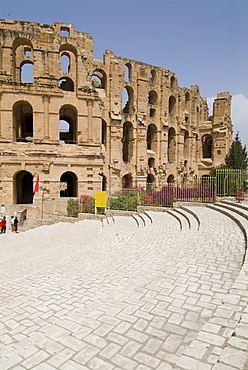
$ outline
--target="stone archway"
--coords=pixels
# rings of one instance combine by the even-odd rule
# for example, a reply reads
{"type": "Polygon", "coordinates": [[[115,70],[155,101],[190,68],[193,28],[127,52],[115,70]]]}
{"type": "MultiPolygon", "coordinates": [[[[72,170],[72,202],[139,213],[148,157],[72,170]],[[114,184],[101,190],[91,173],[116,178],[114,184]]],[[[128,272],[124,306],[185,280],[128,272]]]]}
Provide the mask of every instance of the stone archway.
{"type": "Polygon", "coordinates": [[[33,202],[33,176],[30,172],[26,171],[21,171],[16,174],[14,184],[14,199],[14,203],[21,204],[32,204],[33,202]]]}
{"type": "Polygon", "coordinates": [[[63,173],[60,178],[60,185],[61,183],[60,192],[60,197],[77,197],[77,176],[72,172],[68,172],[70,171],[63,173]]]}

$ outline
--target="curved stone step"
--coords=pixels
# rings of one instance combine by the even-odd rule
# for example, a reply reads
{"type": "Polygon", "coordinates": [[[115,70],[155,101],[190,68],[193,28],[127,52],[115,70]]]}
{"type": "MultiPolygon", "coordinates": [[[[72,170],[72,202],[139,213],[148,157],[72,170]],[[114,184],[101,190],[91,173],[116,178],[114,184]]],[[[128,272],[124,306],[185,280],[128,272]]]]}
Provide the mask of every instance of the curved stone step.
{"type": "Polygon", "coordinates": [[[180,209],[186,212],[187,212],[187,216],[190,220],[190,224],[195,227],[199,230],[200,224],[200,220],[196,213],[195,213],[193,209],[194,207],[185,206],[181,206],[180,209]]]}
{"type": "Polygon", "coordinates": [[[180,219],[183,231],[184,230],[190,230],[191,226],[190,220],[188,216],[189,215],[187,215],[179,209],[177,208],[176,208],[172,210],[180,219]]]}
{"type": "Polygon", "coordinates": [[[210,208],[222,213],[231,218],[240,228],[244,236],[245,240],[245,245],[247,249],[247,241],[248,225],[248,221],[244,215],[241,215],[239,211],[234,208],[230,207],[231,206],[227,207],[223,206],[221,203],[216,203],[218,204],[208,205],[208,208],[210,208]]]}

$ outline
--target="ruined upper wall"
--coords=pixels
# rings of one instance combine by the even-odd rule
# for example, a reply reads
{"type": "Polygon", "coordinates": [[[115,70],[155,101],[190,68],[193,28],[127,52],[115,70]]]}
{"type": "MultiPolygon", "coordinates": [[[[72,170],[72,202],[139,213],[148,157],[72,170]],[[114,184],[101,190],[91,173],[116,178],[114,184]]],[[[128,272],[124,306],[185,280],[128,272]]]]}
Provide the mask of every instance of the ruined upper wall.
{"type": "Polygon", "coordinates": [[[2,33],[7,35],[10,34],[13,38],[21,37],[26,34],[30,38],[39,42],[49,43],[53,42],[55,37],[56,38],[60,36],[65,37],[76,38],[84,40],[84,42],[89,41],[93,44],[93,40],[89,33],[85,33],[80,31],[76,31],[73,25],[68,23],[56,22],[52,25],[40,23],[24,21],[8,20],[0,19],[0,28],[2,33]]]}
{"type": "Polygon", "coordinates": [[[59,23],[57,22],[52,25],[31,22],[4,20],[0,20],[1,49],[0,60],[1,80],[20,82],[20,72],[23,65],[29,63],[34,65],[34,83],[42,83],[57,84],[57,79],[62,77],[60,59],[62,55],[67,55],[71,60],[70,76],[75,82],[76,88],[86,76],[93,59],[93,38],[87,33],[75,31],[73,25],[65,23],[59,23]],[[27,51],[31,52],[28,55],[27,51]]]}
{"type": "MultiPolygon", "coordinates": [[[[42,88],[44,93],[52,87],[54,93],[61,94],[61,88],[57,84],[65,77],[74,87],[65,88],[78,94],[93,94],[105,100],[105,109],[117,115],[121,115],[122,90],[126,87],[132,106],[130,112],[136,112],[139,119],[143,120],[147,113],[147,103],[152,106],[153,98],[156,94],[156,104],[161,107],[159,112],[158,121],[168,121],[169,109],[169,100],[172,95],[176,102],[174,112],[180,122],[184,121],[186,114],[193,125],[208,120],[208,108],[205,99],[201,98],[198,85],[193,85],[189,88],[180,87],[175,73],[166,69],[131,59],[117,56],[111,50],[106,50],[103,56],[103,60],[97,60],[93,58],[93,38],[87,33],[76,31],[72,24],[56,22],[52,25],[32,22],[8,20],[0,20],[0,44],[1,48],[0,59],[0,81],[3,87],[12,84],[19,85],[19,89],[27,89],[21,82],[20,78],[22,65],[30,63],[34,66],[34,77],[32,86],[28,87],[29,91],[42,88]],[[65,73],[61,70],[61,56],[68,56],[70,60],[69,70],[65,73]],[[101,90],[96,88],[91,76],[98,76],[101,81],[101,90]],[[126,76],[125,69],[129,69],[126,76]],[[30,50],[30,56],[26,52],[30,50]],[[150,95],[150,100],[146,98],[150,95]]],[[[230,110],[230,105],[226,104],[224,108],[225,112],[216,113],[218,117],[230,110]]],[[[228,99],[226,95],[218,95],[218,99],[228,99]]]]}

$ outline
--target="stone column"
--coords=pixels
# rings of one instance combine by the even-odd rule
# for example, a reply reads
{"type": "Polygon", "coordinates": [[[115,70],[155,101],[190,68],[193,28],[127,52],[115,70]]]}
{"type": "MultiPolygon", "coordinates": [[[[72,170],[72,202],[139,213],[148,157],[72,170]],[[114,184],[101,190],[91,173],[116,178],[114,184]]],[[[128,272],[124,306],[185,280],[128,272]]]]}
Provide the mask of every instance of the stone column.
{"type": "Polygon", "coordinates": [[[156,166],[159,167],[161,164],[161,131],[159,130],[157,130],[157,155],[158,161],[156,166]]]}
{"type": "Polygon", "coordinates": [[[87,100],[88,114],[88,141],[92,142],[93,140],[93,129],[92,125],[93,121],[93,99],[89,99],[87,100]]]}
{"type": "Polygon", "coordinates": [[[50,135],[49,134],[49,111],[50,95],[45,94],[43,95],[42,95],[44,106],[44,139],[49,139],[50,135]]]}

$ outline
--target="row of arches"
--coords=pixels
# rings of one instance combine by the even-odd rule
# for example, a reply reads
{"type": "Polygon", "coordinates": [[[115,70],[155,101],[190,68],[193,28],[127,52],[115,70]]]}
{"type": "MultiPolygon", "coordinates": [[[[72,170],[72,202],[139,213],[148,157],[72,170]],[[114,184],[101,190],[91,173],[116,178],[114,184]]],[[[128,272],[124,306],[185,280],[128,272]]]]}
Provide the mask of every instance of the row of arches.
{"type": "MultiPolygon", "coordinates": [[[[127,113],[131,114],[133,112],[134,102],[134,94],[133,89],[129,86],[127,86],[123,88],[122,93],[122,107],[123,113],[127,113]]],[[[155,115],[156,110],[154,106],[158,105],[158,95],[156,91],[152,90],[148,92],[147,101],[147,103],[150,107],[150,117],[154,117],[155,115]]],[[[171,95],[169,98],[168,105],[168,113],[171,114],[176,114],[177,105],[176,104],[176,100],[175,96],[171,95]]]]}
{"type": "MultiPolygon", "coordinates": [[[[34,63],[33,46],[30,40],[23,38],[17,38],[13,44],[13,49],[15,72],[15,78],[18,70],[20,74],[20,82],[25,83],[32,83],[34,76],[34,63]]],[[[60,65],[61,73],[66,74],[76,72],[77,51],[75,47],[69,44],[64,44],[59,49],[60,65]]],[[[95,69],[91,77],[93,86],[97,88],[106,88],[106,83],[107,79],[105,71],[101,69],[95,69]]],[[[58,86],[63,90],[74,91],[74,82],[69,76],[62,76],[58,82],[58,86]]],[[[131,104],[133,96],[133,92],[130,86],[124,88],[123,108],[125,108],[128,100],[131,104]]],[[[129,83],[132,79],[132,68],[130,63],[125,64],[125,81],[129,83]]],[[[157,101],[157,95],[156,91],[152,90],[148,93],[148,103],[154,105],[157,101]]],[[[169,113],[173,113],[173,108],[175,104],[175,97],[171,96],[169,103],[169,113]]],[[[150,73],[150,79],[152,83],[155,83],[157,74],[154,68],[150,73]]],[[[170,81],[170,88],[174,89],[176,82],[175,76],[171,76],[170,81]]],[[[189,111],[188,107],[190,99],[190,94],[187,92],[185,96],[185,103],[187,107],[186,110],[189,111]]]]}
{"type": "MultiPolygon", "coordinates": [[[[33,184],[34,180],[33,176],[30,172],[26,171],[19,171],[14,177],[14,203],[19,204],[33,204],[33,184]]],[[[69,171],[62,174],[60,178],[60,197],[78,197],[78,179],[75,173],[69,171]]],[[[133,178],[131,174],[127,174],[122,177],[122,188],[124,189],[133,187],[133,178]]],[[[155,178],[153,174],[148,174],[146,184],[147,182],[147,189],[151,189],[151,187],[155,185],[155,178]]],[[[102,178],[102,190],[106,190],[106,177],[101,174],[102,178]]],[[[170,175],[167,179],[167,183],[174,183],[174,176],[170,175]]]]}
{"type": "MultiPolygon", "coordinates": [[[[124,74],[124,78],[125,82],[132,82],[132,75],[133,75],[132,71],[132,67],[131,63],[126,63],[125,65],[124,74]]],[[[150,70],[149,79],[150,84],[154,84],[153,85],[157,83],[158,75],[155,69],[154,68],[150,70]]],[[[171,76],[169,80],[169,85],[170,89],[172,89],[176,88],[176,80],[175,76],[171,76]]]]}
{"type": "MultiPolygon", "coordinates": [[[[34,177],[30,172],[26,171],[19,171],[14,177],[14,203],[21,204],[33,204],[33,187],[34,177]]],[[[69,171],[62,174],[60,178],[60,197],[77,197],[77,177],[73,172],[69,172],[69,171]]]]}
{"type": "MultiPolygon", "coordinates": [[[[34,134],[33,121],[33,108],[27,101],[18,101],[13,106],[13,117],[14,135],[16,141],[25,141],[30,137],[32,138],[34,134]]],[[[77,109],[73,106],[69,105],[65,105],[60,108],[59,115],[59,122],[60,126],[59,131],[59,137],[60,143],[73,144],[77,143],[77,109]]],[[[132,122],[126,121],[123,126],[122,144],[123,158],[124,163],[129,163],[133,155],[133,142],[134,137],[133,132],[134,130],[132,122]]],[[[149,124],[147,130],[147,135],[146,139],[147,145],[147,149],[157,153],[158,136],[156,124],[149,124]]],[[[174,128],[170,126],[168,133],[168,159],[171,163],[175,161],[176,151],[176,133],[174,128]]],[[[204,135],[202,138],[202,158],[212,158],[212,139],[211,135],[204,135]]],[[[184,156],[189,157],[189,148],[190,142],[189,133],[186,129],[184,136],[184,156]]],[[[101,143],[106,145],[107,135],[107,123],[102,119],[101,136],[101,143]]]]}
{"type": "MultiPolygon", "coordinates": [[[[33,113],[33,109],[30,103],[26,101],[19,101],[14,104],[12,109],[13,115],[13,119],[14,139],[17,141],[26,141],[34,136],[33,113]]],[[[59,139],[61,143],[77,143],[77,117],[78,113],[76,107],[69,105],[65,105],[60,108],[59,115],[59,139]]]]}
{"type": "MultiPolygon", "coordinates": [[[[123,128],[123,137],[122,141],[123,145],[123,160],[125,164],[131,161],[133,153],[133,126],[131,122],[125,122],[123,128]]],[[[146,140],[147,144],[147,150],[150,150],[155,153],[157,152],[158,136],[157,128],[155,124],[149,124],[147,131],[147,136],[146,140]]],[[[168,139],[167,154],[169,162],[176,162],[176,132],[174,128],[170,127],[168,131],[168,139]]],[[[202,137],[202,158],[212,158],[212,135],[207,134],[202,137]]],[[[184,138],[184,146],[183,153],[185,159],[188,159],[190,155],[190,139],[189,132],[185,129],[184,138]]],[[[149,167],[153,167],[149,163],[148,161],[149,167]]],[[[152,162],[152,159],[149,161],[152,162]]]]}
{"type": "MultiPolygon", "coordinates": [[[[133,178],[131,174],[127,174],[122,177],[122,187],[123,189],[130,188],[128,189],[133,188],[133,178]]],[[[149,173],[147,176],[146,181],[146,189],[149,190],[153,188],[155,184],[155,177],[154,175],[149,173]]],[[[167,178],[167,183],[174,183],[174,175],[170,174],[167,178]]]]}

